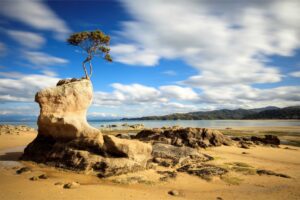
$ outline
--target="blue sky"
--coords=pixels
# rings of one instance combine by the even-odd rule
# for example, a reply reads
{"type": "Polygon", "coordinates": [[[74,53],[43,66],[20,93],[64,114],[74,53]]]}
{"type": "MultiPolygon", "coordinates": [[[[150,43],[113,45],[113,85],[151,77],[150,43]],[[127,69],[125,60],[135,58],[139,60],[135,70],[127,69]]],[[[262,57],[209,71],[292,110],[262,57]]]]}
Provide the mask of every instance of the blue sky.
{"type": "Polygon", "coordinates": [[[144,1],[125,0],[115,1],[76,1],[68,0],[54,1],[32,0],[1,0],[0,6],[0,119],[11,115],[30,116],[37,116],[39,111],[38,105],[34,102],[34,94],[40,89],[53,86],[59,79],[84,76],[81,64],[85,57],[73,47],[67,44],[66,39],[71,33],[88,30],[100,29],[111,36],[111,53],[114,63],[108,63],[99,57],[93,59],[94,73],[92,78],[95,94],[93,103],[87,115],[92,118],[131,117],[224,108],[252,108],[268,106],[277,106],[282,107],[300,104],[300,14],[300,3],[296,0],[276,1],[238,1],[233,0],[223,1],[183,1],[179,0],[165,1],[160,0],[144,1]]]}

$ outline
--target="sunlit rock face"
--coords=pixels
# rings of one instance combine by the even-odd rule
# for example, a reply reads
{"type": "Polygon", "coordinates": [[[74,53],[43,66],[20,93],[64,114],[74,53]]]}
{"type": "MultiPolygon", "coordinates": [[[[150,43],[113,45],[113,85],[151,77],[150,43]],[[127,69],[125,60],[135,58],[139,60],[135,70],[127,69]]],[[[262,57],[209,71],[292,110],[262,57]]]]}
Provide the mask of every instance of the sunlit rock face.
{"type": "Polygon", "coordinates": [[[45,89],[37,93],[35,97],[35,101],[40,104],[40,114],[38,120],[38,131],[40,135],[46,136],[50,136],[58,140],[68,140],[80,137],[95,137],[101,135],[101,132],[97,129],[90,126],[87,122],[86,118],[87,108],[91,105],[93,96],[93,88],[91,83],[88,79],[83,79],[83,80],[71,82],[65,81],[65,83],[60,82],[59,86],[52,88],[45,89]]]}
{"type": "Polygon", "coordinates": [[[73,79],[69,80],[63,80],[59,81],[56,87],[46,89],[39,91],[36,95],[35,100],[40,106],[40,114],[38,120],[38,134],[34,141],[27,146],[22,157],[23,160],[29,160],[50,165],[88,173],[94,173],[101,177],[111,176],[146,169],[148,162],[151,158],[152,146],[143,142],[132,140],[122,139],[112,136],[104,135],[97,129],[88,124],[86,118],[87,109],[91,105],[93,94],[93,88],[90,80],[84,79],[73,79]]]}

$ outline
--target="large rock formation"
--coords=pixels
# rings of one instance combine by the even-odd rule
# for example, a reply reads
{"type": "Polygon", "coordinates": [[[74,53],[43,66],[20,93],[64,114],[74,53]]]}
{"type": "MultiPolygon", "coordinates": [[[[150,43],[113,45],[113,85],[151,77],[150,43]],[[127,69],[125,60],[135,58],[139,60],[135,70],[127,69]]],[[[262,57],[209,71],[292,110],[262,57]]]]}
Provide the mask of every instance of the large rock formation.
{"type": "Polygon", "coordinates": [[[182,146],[186,146],[194,148],[201,147],[199,148],[204,148],[213,146],[230,145],[232,144],[232,140],[228,137],[224,135],[220,132],[216,130],[203,128],[182,128],[177,128],[155,129],[146,129],[138,133],[134,138],[142,141],[159,142],[181,147],[182,146]]]}
{"type": "Polygon", "coordinates": [[[121,174],[146,168],[148,161],[151,157],[152,145],[137,141],[122,139],[112,136],[107,135],[103,136],[99,130],[90,126],[87,122],[86,117],[86,112],[92,101],[93,93],[91,81],[84,79],[79,80],[73,79],[71,80],[64,80],[59,82],[56,87],[45,89],[37,93],[35,99],[40,104],[40,114],[38,120],[38,135],[34,141],[27,146],[22,157],[23,160],[29,160],[48,164],[54,166],[83,171],[87,173],[96,173],[102,177],[121,174]]]}

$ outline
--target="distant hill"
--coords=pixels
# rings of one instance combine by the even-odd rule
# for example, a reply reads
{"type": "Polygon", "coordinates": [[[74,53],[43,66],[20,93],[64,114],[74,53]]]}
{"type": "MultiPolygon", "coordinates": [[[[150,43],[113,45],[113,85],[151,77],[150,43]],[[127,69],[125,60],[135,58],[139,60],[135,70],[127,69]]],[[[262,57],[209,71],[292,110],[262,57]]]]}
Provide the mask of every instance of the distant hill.
{"type": "Polygon", "coordinates": [[[160,116],[149,116],[137,118],[125,118],[121,120],[202,120],[225,119],[300,119],[300,106],[295,106],[291,107],[281,108],[271,106],[267,107],[254,109],[237,109],[233,110],[225,109],[210,111],[204,111],[184,113],[176,113],[168,115],[160,116]]]}
{"type": "Polygon", "coordinates": [[[294,106],[292,107],[287,107],[279,109],[274,109],[266,110],[256,113],[245,116],[245,118],[250,119],[300,119],[300,106],[294,106]]]}

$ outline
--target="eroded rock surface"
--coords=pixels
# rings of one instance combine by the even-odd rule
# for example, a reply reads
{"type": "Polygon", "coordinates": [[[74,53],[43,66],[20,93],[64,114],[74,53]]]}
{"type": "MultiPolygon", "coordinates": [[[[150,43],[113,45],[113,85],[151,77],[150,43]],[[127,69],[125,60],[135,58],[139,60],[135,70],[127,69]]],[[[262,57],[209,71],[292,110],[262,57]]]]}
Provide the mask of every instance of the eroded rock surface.
{"type": "Polygon", "coordinates": [[[38,120],[38,135],[34,141],[27,146],[22,157],[23,160],[28,160],[79,171],[83,171],[86,173],[95,173],[102,177],[104,177],[121,174],[144,169],[147,167],[147,163],[151,158],[152,146],[148,144],[138,141],[122,139],[112,136],[103,136],[100,130],[92,127],[87,123],[86,116],[86,112],[92,101],[93,94],[93,90],[91,82],[85,79],[73,79],[69,80],[60,80],[56,87],[45,89],[37,93],[35,99],[40,104],[40,114],[38,120]]]}
{"type": "Polygon", "coordinates": [[[170,144],[176,146],[186,146],[194,148],[199,147],[204,148],[212,146],[231,145],[233,141],[229,137],[225,136],[220,132],[216,130],[209,129],[203,128],[192,128],[177,128],[155,129],[146,129],[138,133],[134,138],[144,141],[157,141],[163,143],[170,144]]]}

